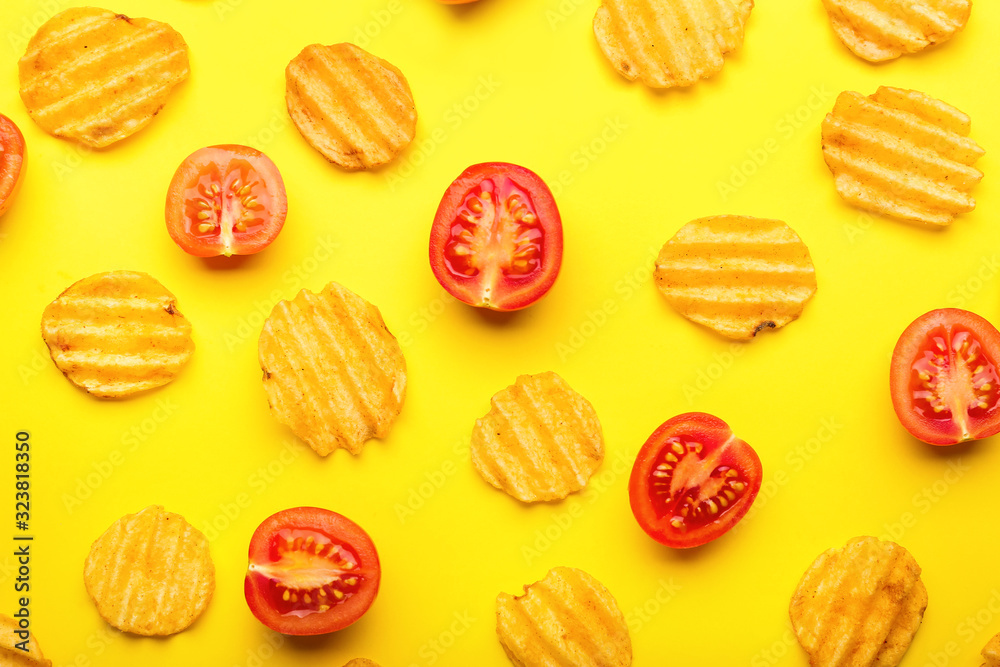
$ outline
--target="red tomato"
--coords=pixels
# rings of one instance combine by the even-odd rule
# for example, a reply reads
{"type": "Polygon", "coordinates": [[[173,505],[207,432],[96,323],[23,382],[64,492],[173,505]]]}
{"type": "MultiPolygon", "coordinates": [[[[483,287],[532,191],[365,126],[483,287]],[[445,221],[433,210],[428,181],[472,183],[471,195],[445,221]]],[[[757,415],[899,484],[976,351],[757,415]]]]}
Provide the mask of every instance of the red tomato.
{"type": "Polygon", "coordinates": [[[362,528],[342,515],[329,510],[311,507],[298,507],[277,512],[259,525],[250,542],[248,570],[245,579],[245,597],[252,613],[266,626],[280,633],[291,635],[313,635],[334,632],[354,623],[369,609],[377,594],[380,582],[380,563],[374,544],[362,528]]]}
{"type": "Polygon", "coordinates": [[[447,189],[437,210],[430,237],[430,264],[436,278],[449,293],[468,304],[500,311],[510,311],[527,307],[542,297],[552,287],[561,266],[563,238],[561,220],[552,194],[541,178],[526,168],[513,164],[496,162],[471,165],[447,189]]]}
{"type": "Polygon", "coordinates": [[[686,548],[702,545],[724,534],[746,514],[759,491],[762,479],[762,465],[756,452],[744,441],[736,437],[726,423],[714,416],[703,413],[687,413],[669,419],[650,436],[638,454],[629,480],[629,493],[631,508],[640,526],[656,541],[674,548],[686,548]]]}
{"type": "Polygon", "coordinates": [[[15,123],[0,113],[0,215],[7,211],[20,186],[24,171],[25,149],[25,143],[22,135],[15,123]]]}
{"type": "Polygon", "coordinates": [[[186,158],[175,173],[168,190],[166,205],[166,224],[171,238],[189,254],[204,257],[254,254],[265,248],[280,232],[286,218],[287,203],[284,185],[278,169],[268,157],[256,149],[238,145],[220,145],[202,148],[186,158]]]}
{"type": "Polygon", "coordinates": [[[891,361],[890,390],[894,409],[904,428],[915,437],[932,445],[952,445],[960,442],[988,437],[1000,432],[1000,380],[996,361],[1000,358],[1000,332],[986,320],[971,312],[959,309],[947,308],[929,312],[918,318],[905,329],[895,347],[891,361]]]}

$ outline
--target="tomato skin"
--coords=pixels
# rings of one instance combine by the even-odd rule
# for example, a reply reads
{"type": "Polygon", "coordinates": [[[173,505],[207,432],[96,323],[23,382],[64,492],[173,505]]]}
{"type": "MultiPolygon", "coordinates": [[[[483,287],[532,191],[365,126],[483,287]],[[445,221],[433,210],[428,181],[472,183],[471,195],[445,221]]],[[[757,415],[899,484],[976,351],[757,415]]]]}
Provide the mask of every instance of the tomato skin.
{"type": "Polygon", "coordinates": [[[1000,382],[997,365],[1000,358],[1000,332],[989,322],[977,314],[962,309],[946,308],[931,311],[917,318],[902,333],[894,349],[890,369],[890,392],[894,409],[901,424],[912,436],[930,445],[945,446],[988,437],[1000,432],[1000,382]],[[926,378],[919,376],[921,369],[927,374],[926,378]]]}
{"type": "Polygon", "coordinates": [[[0,217],[7,211],[14,199],[23,180],[26,154],[24,138],[19,129],[13,121],[0,113],[0,217]]]}
{"type": "Polygon", "coordinates": [[[545,295],[555,282],[561,266],[563,247],[563,237],[561,219],[551,192],[542,179],[529,169],[511,163],[494,162],[471,165],[447,189],[436,212],[430,236],[429,255],[432,271],[439,282],[450,294],[467,304],[499,311],[512,311],[527,307],[545,295]]]}
{"type": "Polygon", "coordinates": [[[275,164],[263,153],[253,148],[239,145],[216,145],[202,148],[188,156],[177,169],[168,188],[165,210],[167,229],[171,237],[186,253],[201,257],[247,255],[260,252],[275,239],[282,228],[287,214],[287,199],[283,181],[275,164]],[[200,225],[209,223],[213,228],[202,232],[200,225]],[[220,188],[214,193],[209,191],[213,187],[220,188]]]}
{"type": "Polygon", "coordinates": [[[753,448],[736,436],[725,422],[710,414],[694,412],[675,416],[659,426],[647,440],[637,456],[629,479],[629,499],[634,516],[642,529],[657,542],[673,548],[689,548],[702,545],[719,537],[730,529],[747,513],[759,491],[762,479],[762,463],[753,448]],[[713,503],[718,513],[715,518],[703,521],[687,514],[679,500],[685,498],[690,490],[696,499],[701,498],[692,488],[705,489],[708,497],[693,505],[695,512],[707,512],[708,502],[713,503]],[[660,468],[669,460],[663,457],[672,455],[676,460],[681,450],[670,449],[679,445],[684,451],[667,478],[660,468]],[[655,487],[661,481],[672,488],[669,498],[655,487]],[[676,478],[682,493],[674,494],[672,490],[676,478]],[[683,483],[685,478],[699,483],[695,488],[683,483]],[[683,529],[672,525],[671,520],[683,521],[683,529]],[[674,505],[666,512],[657,504],[674,505]],[[679,511],[684,511],[685,519],[677,515],[679,511]],[[727,493],[732,499],[718,494],[727,493]]]}
{"type": "MultiPolygon", "coordinates": [[[[263,521],[254,533],[249,546],[249,565],[244,584],[245,597],[250,610],[259,621],[273,630],[288,635],[313,635],[331,633],[351,625],[364,615],[376,598],[380,586],[381,568],[377,552],[371,539],[359,525],[335,512],[317,507],[296,507],[277,512],[263,521]],[[281,545],[299,533],[331,540],[327,548],[333,550],[333,544],[351,562],[349,571],[344,570],[341,576],[353,578],[361,582],[346,599],[336,602],[331,594],[324,597],[331,605],[328,610],[312,610],[305,612],[282,613],[278,608],[278,599],[274,595],[280,588],[271,589],[274,582],[264,571],[270,567],[275,578],[286,574],[291,580],[297,572],[275,570],[287,551],[301,557],[295,562],[310,561],[329,566],[329,557],[314,556],[309,543],[284,550],[281,545]]],[[[316,588],[309,588],[317,599],[316,588]]]]}

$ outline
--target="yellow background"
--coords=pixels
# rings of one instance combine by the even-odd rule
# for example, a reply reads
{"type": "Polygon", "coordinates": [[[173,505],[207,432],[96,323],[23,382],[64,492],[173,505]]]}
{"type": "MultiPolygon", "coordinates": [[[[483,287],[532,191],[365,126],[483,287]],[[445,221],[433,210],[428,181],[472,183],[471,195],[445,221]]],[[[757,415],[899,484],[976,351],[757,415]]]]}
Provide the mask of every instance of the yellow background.
{"type": "MultiPolygon", "coordinates": [[[[448,7],[429,0],[162,0],[116,0],[113,11],[168,21],[189,43],[192,73],[146,130],[99,153],[46,135],[30,121],[17,94],[17,62],[34,27],[68,4],[63,0],[4,0],[0,15],[0,110],[20,125],[28,145],[27,180],[14,206],[0,221],[0,412],[1,542],[13,533],[13,437],[18,428],[31,431],[33,449],[32,626],[54,665],[338,665],[364,655],[388,667],[507,664],[494,632],[494,597],[540,578],[557,564],[584,568],[607,585],[630,620],[636,665],[806,665],[790,631],[786,604],[801,574],[819,552],[861,534],[894,535],[921,563],[931,603],[904,665],[978,665],[977,652],[1000,627],[1000,586],[996,441],[933,450],[907,436],[893,414],[887,386],[889,356],[899,334],[914,317],[937,307],[963,306],[997,322],[1000,119],[1000,5],[977,1],[967,30],[940,48],[877,67],[855,58],[833,36],[819,0],[761,0],[748,21],[745,45],[717,76],[688,90],[657,93],[619,77],[601,55],[590,27],[597,0],[486,0],[469,7],[448,7]],[[409,372],[408,397],[390,438],[370,442],[358,458],[341,451],[321,460],[270,417],[259,377],[256,335],[275,300],[336,280],[374,303],[403,345],[409,372]],[[920,89],[959,107],[973,117],[972,137],[986,148],[977,209],[941,232],[868,216],[841,202],[819,151],[819,124],[842,89],[871,93],[881,84],[920,89]],[[562,275],[545,299],[524,312],[500,317],[465,307],[442,292],[427,264],[427,239],[434,211],[446,186],[469,164],[491,159],[518,162],[539,173],[555,190],[566,234],[562,275]],[[820,288],[799,321],[747,344],[734,344],[674,314],[649,279],[654,253],[683,223],[721,212],[780,218],[797,230],[812,252],[820,288]],[[77,279],[115,268],[147,271],[173,291],[194,329],[197,352],[178,380],[160,390],[119,402],[96,400],[71,386],[50,362],[37,328],[43,307],[77,279]],[[362,622],[333,636],[284,640],[254,620],[241,592],[248,540],[259,522],[274,511],[299,505],[327,506],[356,520],[374,537],[384,565],[381,594],[362,622]],[[752,515],[734,533],[693,552],[670,551],[642,534],[627,507],[627,472],[640,445],[660,422],[689,409],[715,413],[758,450],[766,470],[752,515]],[[525,373],[554,369],[594,404],[605,430],[607,457],[588,491],[558,503],[524,506],[484,483],[468,464],[467,438],[493,393],[525,373]],[[118,517],[155,502],[183,515],[210,536],[218,587],[206,614],[188,631],[162,641],[122,635],[100,620],[84,590],[81,566],[91,542],[118,517]],[[394,162],[378,172],[349,174],[325,162],[290,125],[284,107],[284,66],[306,44],[354,41],[401,68],[410,81],[419,114],[416,141],[394,162]],[[167,184],[181,159],[203,145],[233,142],[257,146],[278,164],[287,185],[290,216],[274,246],[248,259],[206,262],[182,253],[164,232],[163,205],[167,184]]],[[[0,609],[13,611],[12,546],[0,549],[0,609]]]]}

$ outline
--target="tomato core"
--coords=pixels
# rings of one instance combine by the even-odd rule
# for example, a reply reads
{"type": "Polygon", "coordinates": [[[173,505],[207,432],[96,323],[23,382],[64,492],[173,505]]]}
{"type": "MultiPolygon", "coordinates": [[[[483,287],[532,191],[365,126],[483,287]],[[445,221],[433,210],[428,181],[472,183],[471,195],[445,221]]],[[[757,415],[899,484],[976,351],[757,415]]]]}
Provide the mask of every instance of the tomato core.
{"type": "Polygon", "coordinates": [[[910,389],[913,409],[927,419],[943,422],[953,421],[959,428],[964,438],[969,438],[969,419],[983,419],[1000,401],[1000,380],[995,362],[988,356],[981,342],[973,332],[959,326],[950,327],[938,326],[928,332],[925,343],[919,350],[917,358],[911,365],[910,389]]]}
{"type": "Polygon", "coordinates": [[[484,270],[498,270],[508,276],[525,277],[541,269],[541,254],[545,235],[535,210],[531,195],[508,178],[484,179],[479,186],[468,192],[451,225],[450,238],[445,248],[446,268],[456,277],[474,277],[484,270]]]}
{"type": "Polygon", "coordinates": [[[197,173],[196,177],[186,183],[183,191],[185,231],[193,236],[211,239],[217,238],[227,256],[236,250],[234,232],[253,234],[265,225],[264,214],[265,208],[258,198],[267,195],[262,180],[254,168],[245,160],[233,160],[224,174],[216,163],[210,163],[197,173]]]}
{"type": "Polygon", "coordinates": [[[648,479],[652,507],[659,520],[667,518],[674,529],[684,532],[696,525],[703,525],[715,520],[737,501],[746,491],[748,484],[747,479],[738,470],[726,465],[715,465],[722,450],[714,450],[706,456],[701,456],[705,448],[701,443],[683,436],[673,436],[668,439],[657,458],[648,479]]]}
{"type": "Polygon", "coordinates": [[[267,579],[266,595],[271,606],[281,615],[304,617],[314,613],[323,613],[351,598],[367,576],[359,570],[359,555],[347,545],[338,542],[332,537],[318,530],[284,529],[277,533],[269,548],[270,563],[249,563],[249,573],[267,579]]]}

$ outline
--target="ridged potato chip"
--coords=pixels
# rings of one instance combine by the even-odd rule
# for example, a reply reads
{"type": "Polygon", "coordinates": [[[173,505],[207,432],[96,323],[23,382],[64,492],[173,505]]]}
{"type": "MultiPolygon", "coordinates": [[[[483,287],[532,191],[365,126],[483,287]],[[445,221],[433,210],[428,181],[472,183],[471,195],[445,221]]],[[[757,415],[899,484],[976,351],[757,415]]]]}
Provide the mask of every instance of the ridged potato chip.
{"type": "Polygon", "coordinates": [[[362,658],[357,658],[350,661],[343,666],[346,667],[381,667],[376,663],[368,659],[362,658]]]}
{"type": "Polygon", "coordinates": [[[33,634],[29,633],[27,640],[16,633],[25,632],[20,628],[18,620],[0,613],[0,667],[51,667],[52,662],[44,657],[33,634]],[[23,650],[18,646],[25,646],[28,650],[23,650]]]}
{"type": "Polygon", "coordinates": [[[306,47],[286,67],[286,102],[289,114],[302,136],[328,160],[348,170],[370,169],[389,162],[413,140],[415,133],[416,111],[409,85],[401,71],[391,64],[348,42],[329,46],[314,44],[306,47]]]}
{"type": "Polygon", "coordinates": [[[118,520],[94,542],[85,561],[84,576],[87,592],[94,601],[99,613],[108,623],[122,631],[149,636],[170,635],[184,630],[196,620],[208,605],[215,588],[215,571],[206,537],[193,527],[180,515],[166,511],[160,506],[150,506],[135,514],[127,514],[118,520]]]}
{"type": "Polygon", "coordinates": [[[549,571],[544,579],[527,586],[523,595],[515,597],[501,592],[496,599],[497,632],[499,640],[511,662],[518,667],[560,667],[566,665],[577,667],[628,667],[632,662],[632,646],[625,617],[608,589],[588,573],[574,568],[556,567],[549,571]]]}
{"type": "Polygon", "coordinates": [[[981,667],[1000,667],[1000,634],[997,634],[992,638],[983,649],[981,654],[986,662],[981,667]]]}
{"type": "Polygon", "coordinates": [[[879,62],[918,52],[930,46],[946,41],[965,27],[971,12],[971,0],[823,0],[835,34],[855,55],[872,62],[879,62]]]}
{"type": "Polygon", "coordinates": [[[94,148],[104,147],[128,137],[146,126],[161,109],[173,88],[189,75],[188,48],[181,35],[167,24],[143,18],[132,18],[107,10],[90,7],[76,7],[61,12],[42,25],[31,39],[19,65],[20,94],[30,116],[44,130],[52,135],[76,140],[94,148]]]}
{"type": "Polygon", "coordinates": [[[471,457],[473,466],[487,482],[524,502],[559,500],[584,487],[604,458],[604,446],[601,425],[591,404],[555,373],[548,372],[536,375],[520,375],[514,384],[492,396],[490,412],[476,421],[472,436],[471,457]]]}
{"type": "Polygon", "coordinates": [[[790,603],[790,616],[796,636],[815,667],[893,667],[900,662],[919,626],[928,602],[927,591],[920,579],[921,569],[909,552],[900,545],[870,537],[860,537],[850,540],[845,547],[830,549],[819,556],[802,577],[790,603]]]}
{"type": "Polygon", "coordinates": [[[853,91],[841,92],[832,111],[822,123],[822,149],[826,163],[834,176],[837,192],[848,202],[860,208],[901,219],[942,226],[950,224],[956,215],[974,210],[976,203],[969,193],[984,175],[973,166],[985,151],[969,137],[971,121],[963,112],[921,92],[881,86],[876,93],[868,97],[853,91]]]}
{"type": "Polygon", "coordinates": [[[753,0],[604,0],[594,17],[593,28],[601,50],[618,72],[628,80],[639,79],[649,87],[660,88],[692,85],[719,72],[723,67],[725,55],[740,48],[744,38],[744,26],[754,5],[753,0]]]}
{"type": "Polygon", "coordinates": [[[259,361],[264,374],[264,384],[272,414],[321,455],[325,456],[341,446],[356,455],[368,439],[387,435],[401,409],[406,389],[406,364],[399,344],[387,328],[377,307],[332,281],[319,294],[303,290],[291,301],[282,301],[277,304],[263,326],[258,345],[259,361]]]}
{"type": "Polygon", "coordinates": [[[100,398],[118,398],[163,385],[173,380],[190,358],[194,349],[190,324],[178,310],[176,297],[152,277],[144,273],[128,271],[115,271],[93,275],[75,283],[45,308],[40,329],[55,364],[73,384],[100,398]]]}
{"type": "Polygon", "coordinates": [[[783,221],[724,215],[695,220],[683,226],[663,247],[656,261],[655,278],[658,288],[674,309],[687,318],[733,339],[750,339],[763,329],[782,327],[800,316],[806,303],[816,291],[815,271],[808,249],[797,234],[783,221]]]}

